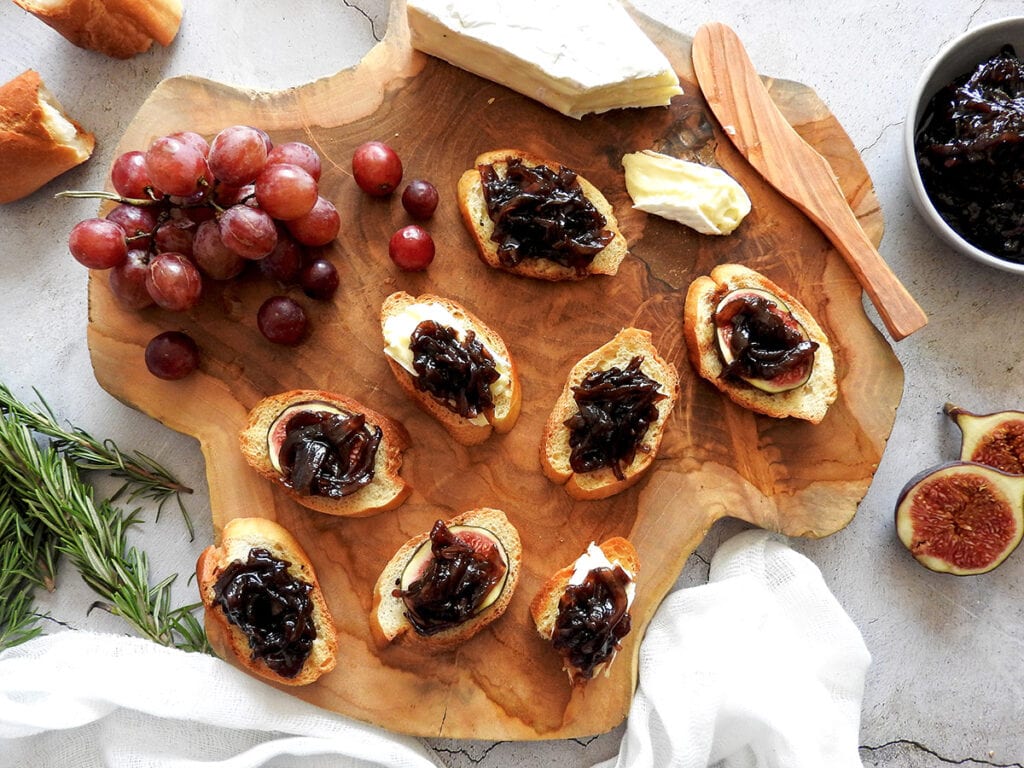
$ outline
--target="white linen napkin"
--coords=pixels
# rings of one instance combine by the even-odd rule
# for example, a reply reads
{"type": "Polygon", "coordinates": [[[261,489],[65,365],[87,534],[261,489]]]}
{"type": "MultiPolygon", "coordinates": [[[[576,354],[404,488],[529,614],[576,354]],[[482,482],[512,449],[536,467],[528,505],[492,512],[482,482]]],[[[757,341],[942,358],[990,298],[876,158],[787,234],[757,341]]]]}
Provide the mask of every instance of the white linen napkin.
{"type": "MultiPolygon", "coordinates": [[[[703,768],[716,762],[727,768],[859,768],[857,745],[864,677],[870,657],[856,628],[828,590],[817,568],[780,538],[757,530],[734,536],[715,552],[708,585],[679,590],[668,596],[650,624],[641,648],[639,686],[618,757],[598,768],[703,768]]],[[[301,755],[304,768],[326,766],[417,768],[437,765],[421,743],[320,709],[263,684],[216,658],[167,649],[135,638],[70,630],[38,639],[0,654],[0,766],[158,768],[268,768],[286,765],[289,757],[301,755]]]]}

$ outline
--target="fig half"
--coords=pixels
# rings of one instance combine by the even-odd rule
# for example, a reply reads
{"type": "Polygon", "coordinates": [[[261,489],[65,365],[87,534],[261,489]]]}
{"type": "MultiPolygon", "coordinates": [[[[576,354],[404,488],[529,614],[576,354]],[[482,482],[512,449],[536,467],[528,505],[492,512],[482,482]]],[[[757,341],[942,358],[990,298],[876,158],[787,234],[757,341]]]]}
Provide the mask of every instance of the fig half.
{"type": "Polygon", "coordinates": [[[1024,412],[1010,410],[987,414],[976,414],[947,402],[944,409],[960,429],[962,434],[960,459],[987,465],[1011,474],[1024,475],[1024,412]]]}
{"type": "Polygon", "coordinates": [[[958,575],[973,575],[987,572],[1001,564],[1020,542],[1024,531],[1024,476],[1017,476],[980,464],[968,462],[951,462],[921,473],[910,481],[900,493],[895,512],[897,533],[901,541],[918,561],[930,570],[958,575]]]}

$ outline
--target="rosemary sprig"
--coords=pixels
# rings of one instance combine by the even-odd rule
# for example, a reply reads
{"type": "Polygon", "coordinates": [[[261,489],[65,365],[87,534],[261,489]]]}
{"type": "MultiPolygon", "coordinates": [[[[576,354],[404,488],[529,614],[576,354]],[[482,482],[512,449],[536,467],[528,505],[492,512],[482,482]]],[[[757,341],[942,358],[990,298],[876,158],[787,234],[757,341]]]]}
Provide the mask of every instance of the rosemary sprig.
{"type": "MultiPolygon", "coordinates": [[[[41,446],[35,441],[32,428],[20,419],[8,417],[0,419],[0,464],[4,471],[3,478],[13,497],[20,501],[24,519],[39,524],[53,540],[56,551],[68,557],[100,599],[93,607],[100,607],[122,617],[143,636],[162,644],[192,651],[208,651],[209,647],[201,625],[192,613],[196,605],[172,608],[170,591],[174,576],[150,587],[147,556],[127,544],[127,530],[140,520],[136,511],[126,513],[107,500],[96,502],[90,486],[81,479],[78,467],[53,445],[41,446]]],[[[14,626],[19,628],[19,614],[15,614],[14,626]]]]}
{"type": "Polygon", "coordinates": [[[0,650],[25,642],[40,633],[38,614],[33,610],[32,595],[35,587],[52,585],[52,569],[55,565],[55,553],[52,547],[52,537],[47,536],[40,525],[35,530],[15,508],[11,489],[4,483],[0,483],[0,594],[5,598],[0,604],[0,650]]]}
{"type": "Polygon", "coordinates": [[[194,526],[181,499],[181,494],[191,494],[192,489],[184,485],[153,459],[137,451],[125,455],[111,440],[101,441],[79,428],[73,426],[66,428],[61,425],[44,399],[36,392],[40,404],[33,407],[23,403],[4,385],[0,382],[0,414],[12,417],[36,433],[50,438],[55,449],[64,454],[83,471],[105,471],[125,482],[110,498],[116,501],[126,494],[126,499],[131,502],[141,498],[157,502],[157,515],[170,498],[175,498],[190,535],[194,537],[194,526]]]}

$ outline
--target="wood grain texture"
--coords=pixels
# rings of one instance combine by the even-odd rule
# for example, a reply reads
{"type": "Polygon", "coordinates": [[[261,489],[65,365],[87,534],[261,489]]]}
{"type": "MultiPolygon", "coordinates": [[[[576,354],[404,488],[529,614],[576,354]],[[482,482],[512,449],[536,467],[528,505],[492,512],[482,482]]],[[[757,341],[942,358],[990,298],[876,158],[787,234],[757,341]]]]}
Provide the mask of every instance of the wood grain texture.
{"type": "MultiPolygon", "coordinates": [[[[276,141],[305,140],[320,149],[326,166],[320,188],[343,212],[342,232],[327,254],[339,268],[342,288],[332,302],[318,304],[287,288],[308,306],[313,327],[310,339],[298,349],[274,347],[256,330],[255,310],[268,295],[285,290],[252,276],[224,285],[207,285],[202,303],[188,314],[125,311],[115,302],[103,274],[91,275],[88,338],[97,380],[113,395],[199,441],[206,460],[214,528],[237,516],[266,515],[293,531],[315,564],[339,631],[339,667],[312,686],[289,692],[327,708],[392,729],[422,735],[496,739],[562,738],[605,732],[626,717],[636,680],[638,651],[645,627],[691,553],[716,519],[728,515],[795,536],[825,536],[847,525],[871,481],[894,420],[903,385],[902,369],[887,343],[864,315],[860,285],[828,241],[802,213],[768,186],[721,135],[694,85],[689,38],[640,19],[680,72],[686,93],[666,109],[631,110],[572,121],[508,90],[410,50],[402,0],[396,0],[387,37],[357,68],[280,94],[243,92],[191,77],[164,81],[135,116],[119,149],[143,148],[156,136],[185,128],[209,134],[239,121],[266,127],[276,141]],[[821,425],[772,420],[741,410],[692,373],[683,346],[680,315],[689,280],[728,260],[758,269],[800,297],[835,341],[841,395],[821,425]],[[632,250],[616,277],[549,285],[494,271],[478,260],[453,198],[457,178],[482,151],[512,145],[576,168],[604,191],[615,208],[632,250]],[[338,519],[299,507],[243,463],[236,440],[249,408],[267,394],[303,387],[337,390],[403,422],[413,438],[402,473],[416,490],[402,508],[364,519],[338,519]],[[606,501],[576,503],[541,474],[538,451],[544,423],[572,364],[629,324],[649,329],[659,350],[681,373],[681,396],[653,469],[637,486],[606,501]],[[402,647],[377,651],[367,624],[373,583],[394,550],[435,521],[481,505],[502,508],[521,531],[525,555],[520,585],[504,618],[454,652],[427,658],[402,647]],[[384,298],[396,289],[451,296],[501,332],[520,368],[525,397],[519,422],[513,431],[470,449],[453,443],[442,428],[405,398],[385,363],[377,314],[384,298]],[[642,560],[634,627],[609,677],[571,691],[556,656],[534,632],[527,605],[545,580],[587,546],[619,534],[633,540],[642,560]],[[717,162],[746,186],[755,208],[734,236],[714,239],[632,209],[621,172],[621,155],[646,148],[717,162]],[[369,139],[386,139],[405,160],[406,178],[426,177],[442,191],[442,204],[428,226],[437,244],[438,258],[426,273],[400,274],[387,258],[387,240],[407,219],[397,199],[370,199],[358,191],[348,171],[353,148],[369,139]],[[179,328],[195,335],[204,356],[199,372],[180,382],[161,382],[146,373],[142,350],[153,334],[179,328]]],[[[867,172],[842,129],[810,89],[776,80],[770,87],[788,117],[834,167],[865,228],[877,242],[883,222],[867,172]]]]}
{"type": "Polygon", "coordinates": [[[697,80],[713,113],[721,124],[730,127],[725,133],[754,167],[779,191],[808,215],[833,242],[867,292],[893,338],[898,341],[923,327],[928,322],[925,313],[894,274],[856,220],[828,162],[794,131],[774,103],[735,32],[721,22],[703,25],[694,36],[692,58],[697,80]]]}

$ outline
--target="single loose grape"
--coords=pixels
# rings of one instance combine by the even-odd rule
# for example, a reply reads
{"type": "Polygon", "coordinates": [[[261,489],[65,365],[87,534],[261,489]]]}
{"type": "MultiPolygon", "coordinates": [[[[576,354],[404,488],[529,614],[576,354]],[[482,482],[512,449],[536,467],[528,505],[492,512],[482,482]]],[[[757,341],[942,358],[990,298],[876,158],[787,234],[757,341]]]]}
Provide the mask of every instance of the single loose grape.
{"type": "Polygon", "coordinates": [[[147,345],[145,352],[145,360],[147,368],[153,375],[166,380],[177,380],[189,375],[199,366],[199,350],[194,340],[185,333],[178,331],[167,331],[153,338],[147,345]]]}
{"type": "Polygon", "coordinates": [[[354,152],[352,163],[353,175],[358,186],[367,194],[379,197],[388,196],[399,184],[403,174],[402,162],[397,153],[388,145],[379,141],[370,141],[359,146],[354,152]]]}
{"type": "Polygon", "coordinates": [[[268,298],[260,307],[257,314],[257,324],[260,331],[268,341],[278,344],[292,346],[299,344],[306,335],[308,327],[308,320],[305,312],[301,306],[291,298],[279,295],[268,298]]]}
{"type": "Polygon", "coordinates": [[[429,219],[434,213],[439,201],[439,194],[435,186],[428,181],[417,179],[409,183],[403,192],[401,200],[404,208],[414,219],[423,220],[429,219]]]}
{"type": "Polygon", "coordinates": [[[435,246],[431,235],[424,229],[417,225],[409,225],[397,231],[392,237],[389,243],[389,256],[398,267],[406,271],[420,271],[425,269],[432,263],[435,253],[435,246]]]}

